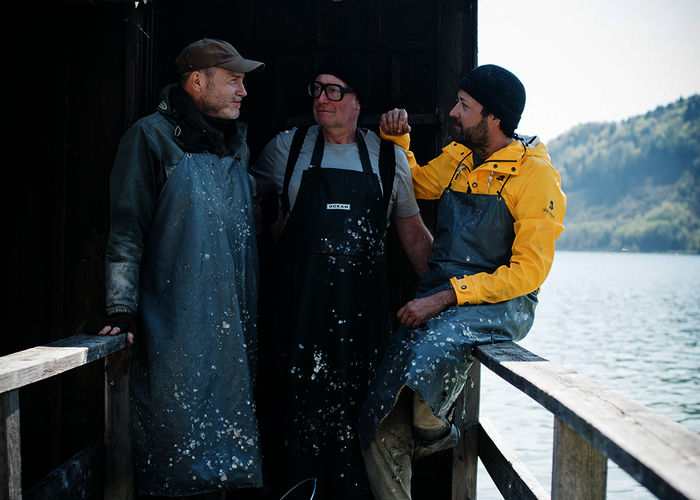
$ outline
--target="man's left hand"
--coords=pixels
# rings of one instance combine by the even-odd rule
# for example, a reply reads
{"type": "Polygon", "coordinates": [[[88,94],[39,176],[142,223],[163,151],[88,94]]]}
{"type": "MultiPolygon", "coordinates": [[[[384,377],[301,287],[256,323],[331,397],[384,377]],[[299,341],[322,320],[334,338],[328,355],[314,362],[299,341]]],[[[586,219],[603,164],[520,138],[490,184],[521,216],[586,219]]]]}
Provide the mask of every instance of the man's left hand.
{"type": "Polygon", "coordinates": [[[126,340],[127,344],[133,344],[134,340],[134,334],[136,331],[136,324],[135,315],[128,313],[115,313],[108,316],[106,324],[101,330],[96,333],[100,336],[108,335],[113,336],[122,333],[126,333],[126,340]]]}
{"type": "Polygon", "coordinates": [[[404,305],[397,313],[397,317],[402,324],[409,328],[417,328],[425,321],[435,316],[451,305],[457,305],[457,298],[454,290],[451,288],[429,296],[413,300],[404,305]]]}

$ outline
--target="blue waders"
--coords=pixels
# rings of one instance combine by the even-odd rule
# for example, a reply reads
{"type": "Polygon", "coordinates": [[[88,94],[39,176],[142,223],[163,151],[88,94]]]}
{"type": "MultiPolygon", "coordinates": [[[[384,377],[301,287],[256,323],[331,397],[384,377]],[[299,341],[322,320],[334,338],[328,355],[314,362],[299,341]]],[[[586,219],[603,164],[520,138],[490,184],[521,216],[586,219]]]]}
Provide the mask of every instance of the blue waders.
{"type": "MultiPolygon", "coordinates": [[[[381,363],[362,408],[359,426],[360,439],[365,446],[374,435],[379,425],[392,409],[402,389],[407,387],[418,393],[432,408],[434,415],[449,420],[454,403],[464,386],[472,358],[470,352],[475,345],[499,341],[518,340],[524,337],[532,325],[537,298],[537,291],[501,303],[452,306],[414,330],[401,326],[394,336],[381,363]]],[[[456,192],[451,189],[452,180],[443,193],[439,201],[430,270],[418,283],[416,297],[426,296],[450,288],[449,278],[483,272],[490,273],[509,263],[514,236],[514,220],[500,194],[490,195],[456,192]]]]}

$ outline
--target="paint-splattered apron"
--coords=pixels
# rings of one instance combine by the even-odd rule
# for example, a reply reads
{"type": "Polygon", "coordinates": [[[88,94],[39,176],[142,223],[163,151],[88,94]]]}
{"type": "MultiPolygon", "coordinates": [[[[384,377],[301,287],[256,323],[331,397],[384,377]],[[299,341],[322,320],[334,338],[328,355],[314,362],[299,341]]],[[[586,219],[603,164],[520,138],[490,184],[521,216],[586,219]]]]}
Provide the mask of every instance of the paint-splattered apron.
{"type": "Polygon", "coordinates": [[[321,167],[324,139],[319,131],[310,167],[304,171],[294,206],[280,239],[280,249],[284,263],[284,282],[290,286],[282,292],[284,320],[288,322],[287,339],[290,359],[285,427],[287,488],[306,478],[317,477],[317,498],[371,498],[359,446],[356,429],[359,407],[366,395],[367,388],[390,333],[390,322],[385,250],[386,212],[377,176],[373,173],[363,137],[358,132],[357,141],[363,172],[321,167]]]}
{"type": "MultiPolygon", "coordinates": [[[[473,346],[496,341],[518,340],[524,337],[532,325],[538,293],[533,292],[501,303],[458,306],[452,306],[414,330],[401,326],[392,339],[362,408],[359,426],[360,437],[363,445],[371,439],[380,423],[392,408],[402,388],[406,386],[418,392],[431,407],[435,415],[447,419],[456,399],[463,388],[472,359],[470,353],[473,346]]],[[[514,236],[514,220],[501,196],[457,192],[452,190],[450,184],[443,193],[439,202],[430,271],[421,279],[417,288],[416,297],[428,296],[450,287],[449,278],[483,272],[493,272],[497,267],[509,264],[514,236]]]]}
{"type": "Polygon", "coordinates": [[[139,488],[143,494],[177,496],[237,487],[259,487],[262,479],[258,432],[252,395],[256,336],[258,267],[251,188],[245,166],[239,159],[206,154],[186,154],[172,170],[162,190],[146,241],[141,268],[140,285],[141,334],[136,338],[131,380],[135,452],[139,488]]]}

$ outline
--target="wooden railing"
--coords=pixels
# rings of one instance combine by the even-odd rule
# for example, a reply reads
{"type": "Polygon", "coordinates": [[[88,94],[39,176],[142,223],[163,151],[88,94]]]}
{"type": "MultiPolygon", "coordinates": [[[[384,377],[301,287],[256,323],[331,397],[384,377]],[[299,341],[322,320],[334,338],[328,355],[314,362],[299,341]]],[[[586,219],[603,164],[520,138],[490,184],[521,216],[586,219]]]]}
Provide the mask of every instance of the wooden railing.
{"type": "Polygon", "coordinates": [[[638,482],[659,498],[700,499],[700,435],[630,399],[573,371],[550,362],[511,342],[481,346],[475,349],[475,362],[468,375],[467,389],[459,400],[459,424],[464,431],[463,438],[453,453],[453,499],[476,499],[477,455],[505,499],[551,498],[548,493],[518,459],[487,420],[479,417],[480,366],[484,365],[503,379],[529,396],[554,415],[554,422],[551,499],[604,499],[606,494],[607,458],[612,460],[638,482]]]}
{"type": "Polygon", "coordinates": [[[35,347],[0,358],[0,499],[5,500],[92,497],[91,492],[107,500],[134,498],[134,485],[131,458],[129,425],[128,372],[130,349],[125,349],[124,336],[106,337],[80,334],[43,346],[35,347]],[[105,402],[103,443],[88,446],[28,491],[22,492],[21,474],[19,389],[23,387],[100,360],[104,363],[104,390],[105,402]],[[101,470],[103,494],[95,492],[95,469],[101,470]]]}
{"type": "MultiPolygon", "coordinates": [[[[505,499],[551,498],[549,494],[520,461],[488,421],[479,417],[480,370],[482,365],[531,397],[554,415],[553,458],[551,499],[605,499],[607,459],[612,460],[658,498],[700,499],[700,436],[644,406],[575,372],[552,363],[511,342],[477,347],[474,354],[477,359],[469,372],[466,387],[458,402],[458,423],[464,435],[453,452],[452,499],[476,499],[477,462],[479,457],[505,499]]],[[[91,445],[25,493],[24,498],[68,498],[77,491],[89,489],[91,466],[102,468],[104,480],[97,486],[106,500],[135,498],[129,434],[128,370],[130,349],[124,349],[124,336],[104,337],[76,335],[61,341],[0,357],[0,499],[18,500],[22,498],[18,389],[101,359],[105,368],[104,388],[105,392],[104,439],[102,445],[91,445]],[[66,485],[66,477],[74,482],[66,485]]]]}

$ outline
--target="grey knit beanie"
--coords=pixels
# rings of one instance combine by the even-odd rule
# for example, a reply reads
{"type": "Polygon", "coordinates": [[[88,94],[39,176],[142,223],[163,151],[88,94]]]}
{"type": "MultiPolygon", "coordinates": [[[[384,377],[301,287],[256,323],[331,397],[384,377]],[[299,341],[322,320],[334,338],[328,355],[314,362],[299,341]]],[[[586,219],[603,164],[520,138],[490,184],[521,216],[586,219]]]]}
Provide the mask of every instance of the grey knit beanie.
{"type": "Polygon", "coordinates": [[[524,108],[526,98],[524,86],[514,74],[499,66],[490,64],[476,67],[472,70],[460,81],[458,88],[463,90],[503,122],[503,124],[516,130],[524,108]]]}

